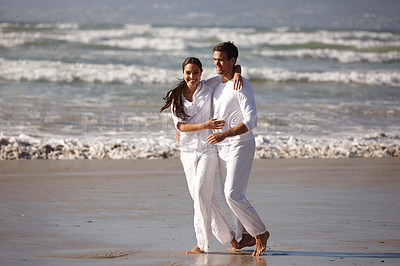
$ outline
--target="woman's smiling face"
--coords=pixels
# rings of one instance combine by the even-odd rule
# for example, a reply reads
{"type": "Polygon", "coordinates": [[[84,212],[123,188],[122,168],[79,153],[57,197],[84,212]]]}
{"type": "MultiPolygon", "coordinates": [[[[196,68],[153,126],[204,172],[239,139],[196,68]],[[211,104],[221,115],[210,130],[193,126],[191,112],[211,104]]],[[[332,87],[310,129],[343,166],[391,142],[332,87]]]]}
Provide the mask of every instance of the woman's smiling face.
{"type": "Polygon", "coordinates": [[[196,88],[198,84],[201,79],[202,70],[196,65],[190,63],[185,66],[183,71],[184,79],[186,83],[189,88],[196,88]]]}

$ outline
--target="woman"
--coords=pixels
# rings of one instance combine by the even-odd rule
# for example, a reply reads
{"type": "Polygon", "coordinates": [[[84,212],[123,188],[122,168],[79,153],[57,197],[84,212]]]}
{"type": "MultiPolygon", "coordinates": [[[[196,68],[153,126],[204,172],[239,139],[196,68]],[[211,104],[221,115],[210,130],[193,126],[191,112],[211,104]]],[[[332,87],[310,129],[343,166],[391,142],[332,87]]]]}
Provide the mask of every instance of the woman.
{"type": "MultiPolygon", "coordinates": [[[[216,118],[211,118],[211,113],[212,99],[214,87],[220,80],[220,75],[201,82],[202,69],[202,65],[199,59],[193,57],[189,57],[182,63],[183,79],[177,87],[169,91],[164,98],[166,104],[159,110],[161,112],[171,106],[172,114],[175,127],[180,131],[180,140],[181,160],[184,170],[190,194],[194,202],[194,225],[197,241],[196,247],[186,253],[191,254],[207,253],[212,233],[224,245],[230,242],[235,241],[233,232],[225,220],[214,196],[213,189],[215,171],[218,163],[218,157],[216,151],[215,146],[207,143],[206,139],[211,133],[211,129],[221,129],[225,122],[216,118]]],[[[240,65],[235,76],[236,89],[241,86],[240,65]]]]}

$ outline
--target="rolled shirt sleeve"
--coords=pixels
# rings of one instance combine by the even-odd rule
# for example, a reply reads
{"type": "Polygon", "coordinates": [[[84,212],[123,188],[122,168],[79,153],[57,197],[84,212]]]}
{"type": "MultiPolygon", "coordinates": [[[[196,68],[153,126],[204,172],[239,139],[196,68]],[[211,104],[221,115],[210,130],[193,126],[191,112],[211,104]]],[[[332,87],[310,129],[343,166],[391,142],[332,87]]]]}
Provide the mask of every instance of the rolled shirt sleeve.
{"type": "Polygon", "coordinates": [[[253,89],[249,83],[245,79],[244,81],[244,85],[242,89],[234,92],[234,94],[240,106],[240,108],[242,112],[243,118],[243,122],[249,131],[253,130],[257,125],[257,113],[255,100],[254,96],[253,89]]]}
{"type": "Polygon", "coordinates": [[[171,105],[171,112],[173,120],[174,125],[177,130],[179,130],[177,126],[179,122],[180,123],[185,123],[186,121],[176,116],[175,115],[173,111],[173,105],[171,105]]]}

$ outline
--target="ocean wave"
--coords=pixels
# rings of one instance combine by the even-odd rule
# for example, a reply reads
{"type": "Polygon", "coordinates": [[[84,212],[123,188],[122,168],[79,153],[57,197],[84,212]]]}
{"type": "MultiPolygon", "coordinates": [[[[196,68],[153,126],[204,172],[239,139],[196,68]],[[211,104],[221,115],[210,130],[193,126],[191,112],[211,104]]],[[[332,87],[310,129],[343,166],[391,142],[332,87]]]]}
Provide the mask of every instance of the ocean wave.
{"type": "Polygon", "coordinates": [[[152,38],[140,37],[135,37],[128,40],[113,40],[101,41],[96,44],[112,47],[122,48],[126,49],[145,50],[183,50],[187,49],[187,44],[183,41],[179,39],[175,38],[160,38],[156,37],[152,38]]]}
{"type": "Polygon", "coordinates": [[[64,83],[79,82],[113,84],[161,84],[174,83],[181,74],[175,71],[164,69],[159,69],[147,67],[141,67],[133,65],[94,64],[80,63],[65,63],[58,61],[9,60],[0,58],[0,79],[14,81],[27,81],[32,82],[36,81],[45,82],[64,82],[64,83]]]}
{"type": "Polygon", "coordinates": [[[185,49],[185,45],[184,40],[173,36],[170,32],[174,32],[174,29],[164,30],[157,30],[148,25],[127,25],[123,27],[95,28],[96,27],[82,28],[68,24],[54,24],[54,27],[48,24],[41,26],[39,24],[34,27],[24,31],[24,27],[20,27],[16,30],[9,26],[0,27],[0,29],[5,28],[8,30],[0,30],[0,46],[11,48],[27,44],[47,44],[55,42],[64,42],[72,44],[108,46],[111,48],[138,49],[170,50],[185,49]]]}
{"type": "Polygon", "coordinates": [[[388,32],[354,31],[299,31],[276,29],[236,28],[210,27],[160,27],[149,25],[131,24],[102,26],[98,25],[88,26],[64,23],[56,24],[22,24],[0,23],[0,46],[10,48],[32,43],[44,43],[56,41],[61,41],[76,44],[105,45],[111,48],[116,47],[127,49],[144,49],[166,50],[187,49],[192,46],[205,48],[209,48],[220,41],[232,40],[239,46],[246,49],[251,48],[261,49],[265,46],[296,46],[310,44],[324,46],[336,46],[361,49],[387,47],[400,47],[400,34],[388,32]],[[145,42],[151,44],[146,47],[145,42]]]}
{"type": "MultiPolygon", "coordinates": [[[[110,84],[167,84],[176,83],[177,78],[181,75],[180,71],[173,71],[175,70],[129,65],[74,63],[65,63],[58,61],[8,60],[0,58],[0,79],[12,81],[47,82],[60,82],[65,83],[80,82],[110,84]]],[[[307,82],[322,83],[326,82],[345,83],[357,83],[371,85],[377,85],[400,86],[400,74],[398,71],[380,70],[358,71],[336,71],[314,72],[294,72],[283,69],[267,68],[246,68],[243,72],[244,76],[249,80],[267,80],[279,82],[307,82]]],[[[205,69],[205,78],[210,74],[206,73],[214,73],[209,69],[205,69]]]]}
{"type": "Polygon", "coordinates": [[[380,70],[358,71],[336,71],[314,72],[294,72],[283,69],[263,68],[246,68],[242,74],[250,80],[268,80],[278,82],[302,82],[325,83],[331,82],[348,84],[349,83],[356,83],[370,85],[385,85],[398,87],[400,84],[400,74],[398,71],[380,70]]]}
{"type": "Polygon", "coordinates": [[[308,58],[328,60],[335,60],[344,63],[364,62],[379,63],[395,62],[400,61],[400,52],[396,51],[382,52],[369,52],[347,51],[331,49],[298,49],[296,50],[267,50],[255,51],[254,54],[263,56],[267,57],[278,58],[302,58],[300,59],[308,58]]]}
{"type": "Polygon", "coordinates": [[[347,47],[349,48],[354,47],[358,49],[385,47],[400,47],[400,35],[392,33],[384,32],[349,31],[323,31],[305,32],[256,32],[248,34],[237,34],[233,32],[226,34],[221,34],[219,38],[235,40],[236,45],[247,47],[262,46],[294,46],[310,44],[314,45],[319,44],[334,46],[347,47]]]}
{"type": "MultiPolygon", "coordinates": [[[[174,140],[163,137],[141,138],[133,140],[118,139],[114,140],[102,140],[86,141],[78,138],[56,139],[40,139],[25,135],[20,135],[16,137],[8,137],[0,135],[0,160],[38,159],[61,160],[100,159],[137,159],[148,158],[152,159],[169,158],[179,158],[179,150],[174,140]]],[[[369,158],[376,157],[400,157],[400,136],[377,133],[358,137],[303,139],[292,136],[284,137],[259,135],[255,138],[257,145],[255,159],[295,158],[352,158],[365,157],[369,158]]]]}
{"type": "Polygon", "coordinates": [[[79,23],[18,23],[2,22],[4,23],[0,23],[0,29],[4,29],[17,31],[26,30],[35,30],[40,29],[38,30],[59,29],[75,29],[75,30],[79,29],[79,23]]]}

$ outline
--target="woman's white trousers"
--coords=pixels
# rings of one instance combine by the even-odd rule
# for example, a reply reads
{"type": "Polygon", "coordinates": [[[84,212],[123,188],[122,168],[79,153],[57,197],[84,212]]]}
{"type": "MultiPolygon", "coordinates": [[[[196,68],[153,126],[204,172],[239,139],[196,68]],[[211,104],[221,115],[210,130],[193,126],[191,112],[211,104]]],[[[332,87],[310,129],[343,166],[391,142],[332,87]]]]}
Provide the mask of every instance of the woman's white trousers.
{"type": "Polygon", "coordinates": [[[181,151],[181,160],[184,170],[190,194],[194,202],[194,227],[197,240],[197,244],[201,250],[207,252],[213,233],[217,240],[226,246],[233,238],[234,234],[226,221],[214,196],[214,183],[215,171],[218,164],[218,156],[215,150],[210,149],[202,152],[187,152],[181,151]]]}

